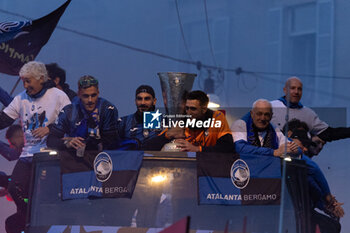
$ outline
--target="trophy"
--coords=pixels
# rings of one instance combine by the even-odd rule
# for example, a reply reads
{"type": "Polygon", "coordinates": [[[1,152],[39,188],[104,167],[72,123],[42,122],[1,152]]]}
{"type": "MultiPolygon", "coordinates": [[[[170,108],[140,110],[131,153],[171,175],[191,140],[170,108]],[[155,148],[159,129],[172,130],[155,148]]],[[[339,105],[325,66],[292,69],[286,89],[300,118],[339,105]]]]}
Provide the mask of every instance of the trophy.
{"type": "MultiPolygon", "coordinates": [[[[196,74],[176,72],[162,72],[157,74],[159,75],[161,86],[163,99],[167,115],[172,117],[176,119],[178,115],[185,114],[185,98],[187,93],[191,90],[193,85],[194,79],[197,75],[196,74]]],[[[163,146],[162,151],[167,151],[176,152],[180,151],[180,149],[173,140],[173,141],[163,146]]]]}

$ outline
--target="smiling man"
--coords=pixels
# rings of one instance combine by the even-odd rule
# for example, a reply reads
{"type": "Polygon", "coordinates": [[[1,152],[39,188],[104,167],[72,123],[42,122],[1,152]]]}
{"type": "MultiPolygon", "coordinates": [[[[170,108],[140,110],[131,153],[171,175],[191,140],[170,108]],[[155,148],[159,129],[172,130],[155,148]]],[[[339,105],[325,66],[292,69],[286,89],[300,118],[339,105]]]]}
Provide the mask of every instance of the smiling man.
{"type": "Polygon", "coordinates": [[[287,143],[287,153],[293,154],[298,152],[298,146],[293,142],[286,142],[285,137],[279,129],[274,127],[270,122],[273,114],[270,102],[264,99],[259,99],[253,103],[252,110],[241,119],[235,121],[231,128],[236,150],[238,153],[262,155],[282,157],[285,149],[285,143],[287,143]]]}
{"type": "Polygon", "coordinates": [[[277,100],[271,101],[272,106],[274,114],[271,121],[274,125],[280,129],[285,125],[285,121],[287,112],[287,106],[289,106],[289,120],[297,119],[301,121],[306,123],[312,135],[317,137],[313,138],[316,140],[322,140],[323,145],[324,143],[346,138],[350,138],[350,128],[344,127],[339,127],[335,128],[331,127],[325,122],[321,120],[315,112],[311,109],[307,107],[302,105],[300,101],[302,97],[303,89],[303,85],[301,80],[297,77],[291,77],[287,79],[287,80],[283,89],[284,96],[277,100]],[[286,99],[289,98],[289,101],[286,99]]]}
{"type": "MultiPolygon", "coordinates": [[[[40,152],[40,148],[46,147],[46,140],[49,130],[63,107],[70,103],[66,94],[62,91],[54,87],[48,80],[48,75],[44,64],[36,61],[32,61],[25,64],[20,70],[19,75],[22,81],[25,90],[15,97],[9,104],[0,114],[0,130],[12,124],[16,119],[20,119],[25,142],[18,161],[16,164],[12,174],[8,189],[17,207],[17,211],[16,216],[19,216],[16,226],[20,229],[24,229],[27,205],[22,199],[28,197],[29,185],[31,175],[32,160],[33,154],[40,152]]],[[[6,226],[9,230],[14,227],[9,225],[7,221],[6,226]]]]}
{"type": "Polygon", "coordinates": [[[98,80],[91,76],[87,75],[80,78],[78,82],[78,97],[80,98],[64,108],[59,115],[58,119],[50,131],[47,143],[49,147],[54,148],[59,150],[63,150],[68,148],[74,150],[85,148],[88,150],[97,150],[114,149],[118,147],[119,139],[118,140],[117,126],[118,112],[116,107],[108,101],[99,97],[98,80]],[[62,140],[65,135],[67,136],[62,140]]]}
{"type": "Polygon", "coordinates": [[[135,96],[135,103],[137,110],[135,113],[128,115],[118,119],[118,132],[121,139],[125,142],[130,143],[130,140],[135,140],[136,148],[132,147],[132,149],[138,149],[145,141],[150,139],[156,136],[160,133],[160,129],[143,129],[143,113],[146,112],[155,111],[155,107],[157,100],[155,96],[155,93],[152,87],[147,85],[141,85],[136,89],[135,96]]]}

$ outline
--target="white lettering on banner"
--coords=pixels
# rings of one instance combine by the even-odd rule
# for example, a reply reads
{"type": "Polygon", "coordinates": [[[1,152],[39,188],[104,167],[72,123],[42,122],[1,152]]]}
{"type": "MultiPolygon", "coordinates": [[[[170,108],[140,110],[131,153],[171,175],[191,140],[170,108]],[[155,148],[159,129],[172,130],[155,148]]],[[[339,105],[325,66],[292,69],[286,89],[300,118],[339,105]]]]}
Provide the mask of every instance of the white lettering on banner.
{"type": "Polygon", "coordinates": [[[275,194],[251,194],[249,195],[244,195],[243,197],[244,201],[255,201],[255,200],[259,201],[276,200],[277,200],[277,195],[275,194]]]}
{"type": "Polygon", "coordinates": [[[119,193],[126,193],[130,191],[126,188],[128,187],[105,187],[104,193],[108,194],[119,193]]]}
{"type": "Polygon", "coordinates": [[[89,194],[87,193],[91,192],[103,193],[103,191],[102,187],[92,186],[91,185],[88,189],[84,188],[72,188],[70,192],[71,195],[80,194],[89,194]]]}
{"type": "Polygon", "coordinates": [[[130,191],[126,188],[128,187],[105,187],[104,189],[101,187],[93,186],[88,187],[90,188],[72,188],[70,192],[71,195],[83,194],[87,194],[91,192],[104,193],[108,194],[119,193],[127,193],[130,191]]]}
{"type": "Polygon", "coordinates": [[[224,195],[220,193],[210,193],[207,195],[207,199],[214,200],[242,200],[242,199],[241,195],[233,194],[226,195],[228,194],[226,194],[224,195]]]}
{"type": "Polygon", "coordinates": [[[24,56],[26,55],[22,53],[20,53],[13,48],[9,47],[9,44],[3,42],[3,43],[0,44],[0,50],[1,50],[11,58],[20,60],[22,63],[26,63],[30,61],[34,60],[35,56],[32,54],[24,56]]]}
{"type": "MultiPolygon", "coordinates": [[[[247,195],[243,195],[243,200],[246,201],[262,201],[277,200],[277,195],[275,194],[245,194],[247,195]]],[[[234,194],[230,194],[212,193],[208,193],[206,199],[209,200],[236,200],[242,200],[242,196],[240,195],[234,194]]]]}

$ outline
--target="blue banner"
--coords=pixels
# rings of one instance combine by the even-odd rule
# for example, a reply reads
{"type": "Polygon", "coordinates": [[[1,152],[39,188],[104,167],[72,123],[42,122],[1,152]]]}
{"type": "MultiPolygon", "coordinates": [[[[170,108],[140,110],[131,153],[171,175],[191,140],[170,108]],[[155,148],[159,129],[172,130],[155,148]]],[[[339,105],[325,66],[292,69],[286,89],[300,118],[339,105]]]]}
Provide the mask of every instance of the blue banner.
{"type": "Polygon", "coordinates": [[[85,152],[83,159],[76,156],[74,152],[62,151],[60,153],[61,157],[62,189],[62,200],[93,197],[122,197],[131,198],[136,184],[139,171],[142,163],[143,155],[143,151],[106,151],[98,153],[96,152],[85,152]]]}
{"type": "Polygon", "coordinates": [[[241,155],[235,154],[199,153],[197,153],[197,160],[198,190],[199,204],[243,205],[255,205],[280,204],[281,182],[281,167],[279,158],[267,156],[261,156],[242,154],[241,155]]]}

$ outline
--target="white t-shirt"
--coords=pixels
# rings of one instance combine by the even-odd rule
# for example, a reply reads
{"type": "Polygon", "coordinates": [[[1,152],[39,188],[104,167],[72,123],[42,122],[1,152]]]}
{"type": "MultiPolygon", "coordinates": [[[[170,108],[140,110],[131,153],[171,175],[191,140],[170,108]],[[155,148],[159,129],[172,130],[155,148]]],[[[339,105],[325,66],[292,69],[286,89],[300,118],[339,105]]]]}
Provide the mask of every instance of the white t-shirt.
{"type": "Polygon", "coordinates": [[[55,121],[63,107],[70,104],[70,100],[64,92],[56,88],[51,88],[46,91],[44,95],[38,98],[34,99],[27,95],[25,91],[22,92],[14,98],[12,102],[4,109],[4,113],[14,120],[20,118],[22,127],[24,134],[25,139],[25,143],[20,157],[26,157],[33,156],[34,153],[40,152],[40,148],[46,147],[46,140],[47,136],[41,138],[36,138],[32,136],[32,131],[40,127],[44,127],[55,122],[55,121]]]}

